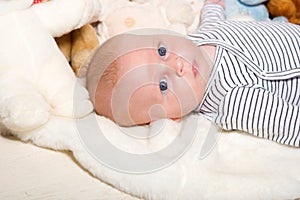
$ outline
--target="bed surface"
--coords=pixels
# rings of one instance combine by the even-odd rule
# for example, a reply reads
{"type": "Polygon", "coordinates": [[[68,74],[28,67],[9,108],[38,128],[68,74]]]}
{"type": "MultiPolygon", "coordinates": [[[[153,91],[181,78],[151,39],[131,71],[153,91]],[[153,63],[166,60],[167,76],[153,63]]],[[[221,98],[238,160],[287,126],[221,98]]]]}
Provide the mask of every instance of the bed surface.
{"type": "Polygon", "coordinates": [[[0,136],[0,152],[2,152],[0,158],[0,200],[15,200],[20,199],[24,200],[41,199],[45,200],[52,199],[76,199],[80,200],[84,199],[111,200],[117,199],[128,200],[136,200],[138,199],[119,191],[91,176],[88,172],[83,170],[76,162],[69,152],[60,152],[41,148],[31,144],[22,142],[12,137],[8,137],[0,136]]]}

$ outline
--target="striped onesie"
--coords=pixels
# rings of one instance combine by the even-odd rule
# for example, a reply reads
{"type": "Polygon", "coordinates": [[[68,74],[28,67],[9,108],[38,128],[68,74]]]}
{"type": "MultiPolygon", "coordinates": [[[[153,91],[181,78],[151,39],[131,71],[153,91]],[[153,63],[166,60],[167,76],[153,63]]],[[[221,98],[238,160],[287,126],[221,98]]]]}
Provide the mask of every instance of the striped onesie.
{"type": "Polygon", "coordinates": [[[214,4],[206,4],[203,8],[200,27],[196,32],[189,35],[188,38],[192,40],[198,45],[209,44],[216,45],[216,54],[212,73],[202,102],[194,112],[202,114],[207,118],[213,121],[225,130],[241,130],[262,138],[266,138],[277,142],[283,144],[300,147],[300,26],[281,22],[242,22],[226,21],[222,7],[214,4]]]}

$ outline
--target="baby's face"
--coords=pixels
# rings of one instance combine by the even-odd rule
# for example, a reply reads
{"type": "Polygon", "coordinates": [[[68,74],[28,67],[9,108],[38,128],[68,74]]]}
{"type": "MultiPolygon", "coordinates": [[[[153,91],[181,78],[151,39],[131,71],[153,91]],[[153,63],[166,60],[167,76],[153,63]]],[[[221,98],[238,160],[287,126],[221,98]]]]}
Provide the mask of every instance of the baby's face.
{"type": "Polygon", "coordinates": [[[127,53],[121,56],[116,60],[120,70],[118,76],[118,80],[112,92],[112,113],[115,121],[121,125],[127,125],[145,124],[163,118],[179,119],[183,116],[189,113],[197,107],[203,96],[207,80],[199,71],[201,64],[199,61],[199,51],[197,47],[188,40],[178,37],[170,36],[173,40],[173,44],[166,38],[161,38],[150,47],[141,48],[127,53]],[[167,41],[165,43],[160,41],[167,41]]]}

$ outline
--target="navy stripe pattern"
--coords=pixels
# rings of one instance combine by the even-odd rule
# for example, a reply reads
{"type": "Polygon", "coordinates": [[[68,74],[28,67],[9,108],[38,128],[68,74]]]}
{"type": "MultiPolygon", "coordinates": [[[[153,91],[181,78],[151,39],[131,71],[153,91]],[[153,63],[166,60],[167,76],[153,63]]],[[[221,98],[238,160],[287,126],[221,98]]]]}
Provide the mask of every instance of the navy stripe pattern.
{"type": "Polygon", "coordinates": [[[266,138],[277,142],[283,144],[300,147],[300,26],[287,23],[273,22],[244,22],[224,21],[225,18],[223,10],[220,6],[210,4],[206,4],[203,9],[200,28],[194,33],[189,35],[189,39],[193,40],[197,45],[210,44],[215,44],[217,48],[214,67],[203,101],[196,110],[197,113],[201,113],[209,119],[215,122],[224,129],[229,130],[242,130],[262,138],[266,138]]]}

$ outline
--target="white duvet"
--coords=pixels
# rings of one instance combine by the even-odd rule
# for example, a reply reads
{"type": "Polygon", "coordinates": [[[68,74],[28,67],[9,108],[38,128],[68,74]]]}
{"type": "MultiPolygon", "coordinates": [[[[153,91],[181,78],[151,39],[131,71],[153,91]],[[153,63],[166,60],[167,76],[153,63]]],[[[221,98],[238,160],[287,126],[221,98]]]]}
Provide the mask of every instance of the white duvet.
{"type": "Polygon", "coordinates": [[[180,123],[164,120],[155,123],[150,127],[138,127],[123,129],[117,126],[110,121],[95,114],[82,80],[76,78],[67,62],[53,40],[53,36],[58,36],[77,28],[88,22],[95,20],[100,12],[100,6],[98,0],[53,0],[47,3],[30,6],[30,1],[14,0],[19,3],[16,11],[10,8],[5,0],[0,5],[0,60],[0,121],[3,134],[7,131],[24,141],[30,141],[38,146],[70,150],[81,165],[99,179],[125,192],[148,199],[292,199],[300,197],[300,153],[299,149],[284,146],[266,140],[253,137],[246,134],[235,132],[224,132],[218,129],[205,119],[200,116],[190,115],[180,123]]]}

